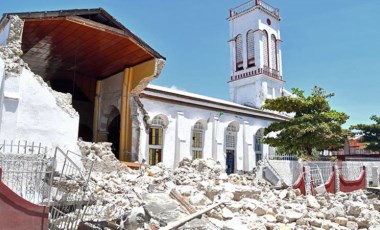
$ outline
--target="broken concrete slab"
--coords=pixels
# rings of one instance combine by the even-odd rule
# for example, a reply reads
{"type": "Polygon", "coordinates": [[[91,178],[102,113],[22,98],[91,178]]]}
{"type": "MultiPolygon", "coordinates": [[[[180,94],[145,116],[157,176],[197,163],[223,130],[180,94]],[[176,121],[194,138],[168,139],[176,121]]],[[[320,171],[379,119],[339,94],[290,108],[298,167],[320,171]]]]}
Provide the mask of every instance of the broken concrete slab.
{"type": "Polygon", "coordinates": [[[142,195],[142,199],[144,200],[145,204],[143,207],[147,214],[152,218],[157,220],[161,223],[159,224],[165,225],[169,223],[177,220],[184,216],[186,216],[181,211],[179,205],[172,199],[170,197],[167,193],[148,193],[142,195]]]}

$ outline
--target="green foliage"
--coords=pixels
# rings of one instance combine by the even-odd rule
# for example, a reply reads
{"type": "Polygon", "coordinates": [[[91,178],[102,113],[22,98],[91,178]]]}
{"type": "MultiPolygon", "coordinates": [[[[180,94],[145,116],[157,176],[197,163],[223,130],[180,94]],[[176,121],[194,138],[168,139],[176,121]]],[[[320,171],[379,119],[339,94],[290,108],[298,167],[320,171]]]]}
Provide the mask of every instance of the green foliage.
{"type": "Polygon", "coordinates": [[[363,137],[358,141],[362,142],[367,143],[366,148],[367,150],[376,151],[380,151],[380,116],[378,116],[374,115],[369,118],[376,123],[372,124],[359,124],[351,126],[350,129],[354,132],[363,134],[363,137]]]}
{"type": "Polygon", "coordinates": [[[318,87],[314,87],[310,96],[305,96],[303,91],[292,87],[292,91],[295,96],[285,96],[274,99],[267,99],[263,107],[265,109],[281,112],[285,112],[294,114],[294,118],[289,120],[277,121],[271,124],[265,131],[265,135],[272,132],[278,133],[276,137],[267,137],[263,138],[263,142],[272,146],[281,148],[289,153],[302,157],[307,156],[313,156],[313,151],[320,151],[328,149],[336,149],[342,146],[346,133],[341,127],[349,117],[344,113],[335,111],[331,109],[327,99],[335,95],[333,94],[326,94],[322,88],[318,87]]]}
{"type": "Polygon", "coordinates": [[[330,159],[330,161],[337,162],[338,161],[338,157],[336,156],[331,156],[330,159]]]}

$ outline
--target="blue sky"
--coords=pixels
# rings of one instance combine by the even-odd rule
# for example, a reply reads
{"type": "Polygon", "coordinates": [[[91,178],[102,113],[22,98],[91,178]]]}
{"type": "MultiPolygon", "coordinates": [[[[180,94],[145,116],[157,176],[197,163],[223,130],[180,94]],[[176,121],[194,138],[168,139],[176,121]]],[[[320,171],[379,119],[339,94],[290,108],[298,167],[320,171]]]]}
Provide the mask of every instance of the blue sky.
{"type": "MultiPolygon", "coordinates": [[[[350,117],[347,124],[370,123],[369,117],[373,114],[380,114],[380,78],[379,74],[380,60],[380,2],[376,0],[359,1],[355,0],[321,0],[317,1],[293,0],[267,0],[268,3],[280,9],[283,64],[283,75],[287,89],[297,87],[309,92],[314,85],[322,86],[327,92],[332,92],[336,94],[330,101],[333,108],[347,113],[350,117]]],[[[229,59],[227,15],[229,9],[245,2],[244,0],[104,0],[77,0],[54,1],[20,0],[0,0],[0,13],[9,12],[40,11],[47,10],[92,8],[102,7],[136,34],[167,58],[166,66],[159,78],[153,84],[181,89],[191,92],[228,100],[229,59]]]]}

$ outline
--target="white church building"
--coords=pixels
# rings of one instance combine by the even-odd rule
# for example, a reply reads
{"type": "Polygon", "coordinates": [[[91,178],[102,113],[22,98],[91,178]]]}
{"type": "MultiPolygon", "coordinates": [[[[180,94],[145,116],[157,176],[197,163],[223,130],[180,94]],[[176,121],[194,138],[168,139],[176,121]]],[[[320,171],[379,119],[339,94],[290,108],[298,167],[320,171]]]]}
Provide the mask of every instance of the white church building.
{"type": "Polygon", "coordinates": [[[226,101],[186,92],[153,85],[149,85],[141,94],[141,100],[146,114],[141,113],[135,118],[140,120],[140,131],[138,135],[138,160],[145,159],[150,164],[161,162],[168,166],[175,167],[182,158],[186,157],[191,159],[202,158],[213,158],[226,165],[227,174],[239,170],[247,171],[253,169],[258,161],[272,149],[267,145],[263,145],[260,141],[263,136],[263,129],[273,121],[290,118],[282,114],[275,113],[260,109],[266,98],[274,98],[289,94],[284,88],[284,82],[282,76],[280,21],[279,10],[268,5],[261,1],[252,1],[231,10],[228,20],[230,31],[229,40],[231,69],[229,83],[229,92],[231,101],[226,101]],[[144,115],[150,118],[144,125],[143,119],[144,115]]]}
{"type": "Polygon", "coordinates": [[[165,58],[102,9],[71,10],[4,14],[0,24],[0,139],[36,141],[50,147],[75,148],[78,136],[87,141],[108,141],[113,143],[115,155],[122,161],[144,161],[152,165],[162,162],[168,167],[176,167],[182,158],[214,158],[226,167],[227,173],[252,170],[260,159],[271,151],[270,147],[260,142],[265,127],[277,120],[290,119],[287,115],[260,109],[266,99],[290,94],[284,88],[282,73],[280,23],[279,10],[260,0],[252,0],[229,11],[229,37],[231,72],[228,80],[230,101],[223,100],[148,84],[152,80],[159,76],[165,62],[165,58]]]}

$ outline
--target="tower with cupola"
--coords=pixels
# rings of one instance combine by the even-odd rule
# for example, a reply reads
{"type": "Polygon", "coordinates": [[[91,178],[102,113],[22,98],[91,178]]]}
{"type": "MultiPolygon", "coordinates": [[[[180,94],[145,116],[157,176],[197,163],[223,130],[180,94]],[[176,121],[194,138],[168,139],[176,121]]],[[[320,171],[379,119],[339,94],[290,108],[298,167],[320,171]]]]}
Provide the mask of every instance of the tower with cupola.
{"type": "Polygon", "coordinates": [[[232,101],[240,104],[258,108],[262,106],[267,98],[274,98],[283,95],[283,88],[284,82],[282,76],[281,45],[280,32],[280,17],[279,10],[260,0],[252,0],[248,2],[230,10],[229,18],[230,36],[229,42],[230,46],[230,54],[231,72],[229,84],[230,96],[232,101]]]}

